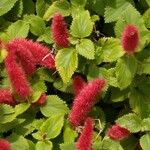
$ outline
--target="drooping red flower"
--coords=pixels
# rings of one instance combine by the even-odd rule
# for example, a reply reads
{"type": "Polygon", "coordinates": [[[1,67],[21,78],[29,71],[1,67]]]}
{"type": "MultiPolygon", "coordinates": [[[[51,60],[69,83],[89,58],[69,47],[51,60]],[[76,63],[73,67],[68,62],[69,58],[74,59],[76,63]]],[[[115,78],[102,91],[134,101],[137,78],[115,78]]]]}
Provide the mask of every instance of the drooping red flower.
{"type": "Polygon", "coordinates": [[[126,26],[125,26],[124,30],[122,34],[122,38],[121,40],[122,46],[126,53],[134,53],[139,43],[139,31],[137,27],[134,25],[130,24],[126,26]]]}
{"type": "Polygon", "coordinates": [[[130,134],[130,133],[126,128],[120,127],[122,126],[115,124],[117,125],[113,125],[108,131],[108,135],[111,139],[116,140],[118,141],[128,137],[130,134]]]}
{"type": "Polygon", "coordinates": [[[0,89],[0,103],[7,104],[12,106],[16,105],[16,102],[13,98],[11,91],[8,89],[0,89]]]}
{"type": "Polygon", "coordinates": [[[87,84],[83,78],[79,75],[76,75],[73,79],[73,91],[75,95],[76,96],[77,96],[85,85],[87,85],[87,84]]]}
{"type": "Polygon", "coordinates": [[[57,45],[61,47],[66,48],[69,46],[68,33],[67,26],[65,22],[64,18],[60,13],[56,13],[58,14],[55,14],[52,20],[51,28],[52,30],[52,37],[54,41],[57,45]]]}
{"type": "Polygon", "coordinates": [[[11,82],[12,86],[15,90],[18,95],[19,93],[19,95],[24,97],[29,96],[31,95],[31,91],[32,91],[30,86],[27,80],[24,72],[22,68],[18,65],[16,61],[16,57],[13,53],[9,52],[5,60],[5,66],[11,82]]]}
{"type": "Polygon", "coordinates": [[[69,115],[69,120],[73,125],[78,126],[82,124],[87,117],[88,113],[90,112],[96,101],[96,98],[97,96],[101,91],[104,86],[105,82],[103,79],[95,79],[84,87],[74,100],[73,106],[69,115]]]}
{"type": "Polygon", "coordinates": [[[29,50],[33,56],[37,65],[41,65],[45,67],[50,69],[54,69],[55,67],[55,62],[53,54],[52,55],[50,50],[48,50],[50,49],[37,42],[33,42],[32,40],[29,40],[22,38],[19,39],[18,38],[15,42],[22,45],[25,49],[29,50]]]}
{"type": "Polygon", "coordinates": [[[0,150],[12,150],[10,143],[6,140],[4,139],[0,139],[0,150]]]}
{"type": "Polygon", "coordinates": [[[44,93],[43,93],[35,104],[36,105],[44,105],[46,103],[46,99],[47,95],[44,93]]]}
{"type": "Polygon", "coordinates": [[[18,59],[18,62],[20,62],[24,70],[27,75],[31,75],[35,72],[36,68],[36,65],[35,60],[31,52],[23,46],[20,44],[19,43],[17,40],[18,39],[13,39],[15,40],[10,41],[7,46],[8,48],[8,52],[9,50],[12,54],[13,52],[15,56],[16,55],[18,59]]]}
{"type": "Polygon", "coordinates": [[[92,143],[93,129],[93,120],[91,118],[87,118],[84,125],[84,128],[76,144],[76,150],[92,150],[92,143]]]}

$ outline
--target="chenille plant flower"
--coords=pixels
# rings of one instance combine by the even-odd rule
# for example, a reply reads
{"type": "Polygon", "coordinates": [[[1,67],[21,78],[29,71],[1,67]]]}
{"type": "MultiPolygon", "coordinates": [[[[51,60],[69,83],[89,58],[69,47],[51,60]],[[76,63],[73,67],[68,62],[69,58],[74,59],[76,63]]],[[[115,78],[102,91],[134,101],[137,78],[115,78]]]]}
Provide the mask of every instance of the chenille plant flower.
{"type": "Polygon", "coordinates": [[[96,102],[96,98],[100,92],[101,92],[103,87],[104,87],[105,81],[102,79],[96,79],[92,81],[83,88],[79,94],[75,97],[73,105],[71,111],[69,115],[69,120],[73,125],[78,126],[82,124],[86,118],[88,114],[89,113],[96,102]]]}
{"type": "Polygon", "coordinates": [[[68,37],[69,37],[66,23],[63,16],[59,13],[56,13],[53,18],[52,21],[51,27],[52,33],[52,37],[55,43],[59,46],[63,48],[65,48],[69,46],[69,42],[68,37]]]}
{"type": "Polygon", "coordinates": [[[121,139],[127,138],[130,134],[130,133],[126,128],[120,127],[122,126],[115,124],[117,125],[113,125],[108,131],[108,136],[112,139],[118,141],[123,140],[121,139]]]}
{"type": "Polygon", "coordinates": [[[139,37],[139,30],[135,25],[129,24],[127,25],[126,25],[122,34],[122,38],[121,40],[122,46],[125,51],[125,52],[130,54],[134,53],[137,47],[138,47],[140,35],[139,37]]]}
{"type": "Polygon", "coordinates": [[[83,131],[82,131],[80,136],[78,140],[77,141],[76,146],[76,150],[92,150],[92,144],[93,130],[93,120],[91,118],[87,118],[84,125],[83,131]]]}
{"type": "Polygon", "coordinates": [[[82,89],[82,87],[83,89],[86,84],[87,84],[86,81],[79,75],[77,75],[73,77],[73,84],[72,82],[73,87],[73,91],[76,97],[78,94],[79,94],[82,89]]]}
{"type": "Polygon", "coordinates": [[[7,104],[12,106],[16,105],[16,101],[14,100],[11,92],[10,89],[0,89],[0,103],[7,104]]]}
{"type": "Polygon", "coordinates": [[[12,148],[10,144],[7,140],[4,139],[0,139],[0,150],[12,150],[12,148]]]}
{"type": "Polygon", "coordinates": [[[25,97],[30,96],[32,91],[29,83],[27,80],[27,79],[23,70],[22,67],[20,67],[16,60],[17,59],[15,55],[13,53],[9,52],[5,60],[5,66],[9,77],[13,88],[14,88],[15,92],[21,96],[25,97]]]}

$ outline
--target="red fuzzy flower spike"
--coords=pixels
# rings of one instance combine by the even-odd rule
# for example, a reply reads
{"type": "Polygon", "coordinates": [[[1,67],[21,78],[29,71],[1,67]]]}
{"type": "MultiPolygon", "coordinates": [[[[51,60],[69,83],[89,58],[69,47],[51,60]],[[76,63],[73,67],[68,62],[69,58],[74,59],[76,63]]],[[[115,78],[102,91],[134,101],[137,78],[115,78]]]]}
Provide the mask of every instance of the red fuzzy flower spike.
{"type": "Polygon", "coordinates": [[[52,24],[51,27],[52,31],[52,35],[53,39],[57,45],[61,47],[66,48],[69,46],[68,33],[67,27],[63,16],[62,15],[57,13],[58,14],[55,14],[52,20],[52,24]]]}
{"type": "Polygon", "coordinates": [[[36,67],[35,60],[31,52],[27,49],[21,45],[22,44],[18,42],[18,39],[13,39],[15,40],[10,41],[7,46],[9,51],[15,54],[20,62],[21,62],[21,64],[24,70],[27,75],[31,75],[36,71],[36,67]]]}
{"type": "Polygon", "coordinates": [[[7,71],[12,85],[17,93],[18,94],[21,96],[26,97],[26,96],[30,96],[31,94],[31,88],[27,80],[24,72],[21,67],[17,64],[15,55],[9,52],[5,60],[5,64],[6,68],[7,71]]]}
{"type": "Polygon", "coordinates": [[[55,63],[54,56],[53,56],[48,48],[37,42],[33,42],[32,40],[23,39],[23,37],[21,40],[21,38],[17,40],[17,43],[22,45],[25,48],[30,51],[34,58],[37,65],[41,65],[45,67],[50,69],[54,69],[55,67],[55,63]]]}
{"type": "Polygon", "coordinates": [[[35,103],[38,105],[44,105],[46,102],[46,97],[47,97],[45,93],[43,93],[40,97],[38,101],[35,103]]]}
{"type": "Polygon", "coordinates": [[[134,53],[136,48],[137,48],[137,47],[139,43],[139,32],[138,28],[134,25],[127,25],[124,29],[123,33],[122,34],[122,40],[121,38],[122,47],[124,48],[125,52],[131,54],[129,53],[134,53]]]}
{"type": "Polygon", "coordinates": [[[11,91],[8,89],[0,89],[0,103],[9,104],[7,105],[15,106],[16,104],[16,102],[13,98],[11,91]]]}
{"type": "Polygon", "coordinates": [[[6,140],[4,139],[0,139],[0,150],[12,150],[10,143],[6,140]]]}
{"type": "Polygon", "coordinates": [[[118,141],[128,137],[130,134],[130,132],[126,129],[122,127],[121,127],[118,125],[113,125],[108,131],[108,136],[112,139],[118,141]]]}
{"type": "Polygon", "coordinates": [[[73,125],[78,126],[82,124],[86,118],[88,114],[91,110],[94,105],[95,104],[97,95],[99,94],[104,86],[105,82],[103,79],[95,79],[84,87],[74,100],[73,106],[71,111],[69,115],[69,120],[73,125]]]}
{"type": "Polygon", "coordinates": [[[91,118],[87,118],[85,122],[84,128],[76,144],[76,150],[92,150],[92,143],[93,129],[93,120],[91,118]]]}
{"type": "Polygon", "coordinates": [[[74,77],[73,80],[73,91],[75,95],[76,96],[77,96],[85,85],[87,85],[87,84],[83,78],[80,76],[78,75],[74,77]]]}

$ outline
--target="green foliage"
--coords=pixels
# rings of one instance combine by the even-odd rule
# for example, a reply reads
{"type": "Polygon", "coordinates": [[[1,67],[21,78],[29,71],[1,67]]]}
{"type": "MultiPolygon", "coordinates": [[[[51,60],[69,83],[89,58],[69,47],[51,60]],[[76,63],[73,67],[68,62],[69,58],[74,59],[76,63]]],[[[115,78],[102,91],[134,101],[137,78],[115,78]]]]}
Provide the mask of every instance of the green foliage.
{"type": "Polygon", "coordinates": [[[93,23],[90,17],[90,15],[88,11],[82,11],[80,12],[74,16],[70,29],[71,31],[71,35],[78,38],[82,38],[87,37],[91,34],[93,27],[93,23]]]}
{"type": "MultiPolygon", "coordinates": [[[[105,79],[106,83],[105,86],[96,98],[96,103],[88,115],[93,119],[94,123],[92,145],[92,150],[135,150],[139,145],[144,150],[149,150],[150,141],[150,98],[149,94],[150,88],[150,12],[150,0],[138,0],[140,1],[128,0],[38,0],[0,0],[0,85],[1,89],[10,89],[13,98],[17,103],[14,107],[5,103],[10,101],[9,95],[4,97],[0,90],[0,138],[7,139],[10,143],[13,150],[70,150],[75,150],[77,141],[81,133],[83,126],[74,127],[69,121],[68,116],[72,108],[73,101],[77,95],[74,95],[73,82],[75,76],[79,75],[88,83],[97,78],[105,79]],[[36,65],[36,71],[31,75],[24,74],[32,90],[32,94],[26,97],[22,97],[16,92],[14,87],[10,81],[10,77],[5,66],[5,59],[8,53],[13,52],[6,45],[15,38],[26,38],[41,43],[48,48],[55,58],[55,68],[50,69],[36,65]],[[53,30],[51,27],[53,16],[57,13],[61,13],[64,17],[68,31],[69,46],[65,48],[59,47],[52,36],[53,30]],[[127,24],[132,24],[138,27],[139,33],[140,41],[134,53],[128,55],[123,48],[121,39],[124,28],[127,24]],[[117,124],[129,130],[131,135],[123,140],[119,141],[111,139],[108,134],[109,129],[113,124],[117,124]],[[42,94],[46,94],[45,102],[39,100],[42,94]]],[[[19,56],[16,51],[16,62],[24,70],[22,62],[19,61],[19,56]]],[[[23,44],[22,44],[28,52],[30,50],[23,44]]],[[[15,72],[12,66],[11,71],[15,72]]],[[[77,111],[83,111],[82,108],[77,111]]]]}
{"type": "Polygon", "coordinates": [[[78,66],[78,60],[77,51],[76,53],[75,49],[71,48],[67,48],[63,49],[59,50],[59,51],[56,56],[56,67],[60,74],[60,75],[65,83],[67,83],[70,79],[72,75],[78,66]]]}

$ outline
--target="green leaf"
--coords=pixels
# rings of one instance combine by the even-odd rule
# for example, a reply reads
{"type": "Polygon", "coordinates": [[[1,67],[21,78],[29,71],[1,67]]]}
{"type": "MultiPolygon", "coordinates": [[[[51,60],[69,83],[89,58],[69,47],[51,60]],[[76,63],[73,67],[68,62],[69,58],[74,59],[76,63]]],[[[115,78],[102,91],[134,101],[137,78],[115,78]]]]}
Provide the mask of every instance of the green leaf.
{"type": "Polygon", "coordinates": [[[6,57],[8,53],[6,49],[1,49],[0,52],[0,63],[3,62],[6,57]]]}
{"type": "Polygon", "coordinates": [[[143,16],[143,19],[147,28],[150,28],[150,16],[149,18],[150,14],[150,8],[148,9],[147,9],[143,16]]]}
{"type": "Polygon", "coordinates": [[[104,15],[106,24],[107,23],[112,22],[117,20],[120,19],[121,15],[126,11],[129,9],[127,8],[131,6],[131,3],[127,0],[115,0],[117,1],[109,2],[110,6],[107,6],[105,9],[105,13],[104,15]]]}
{"type": "Polygon", "coordinates": [[[69,110],[64,101],[59,98],[58,96],[54,95],[49,95],[51,96],[47,96],[47,101],[45,105],[40,107],[40,109],[43,115],[47,117],[48,117],[52,116],[56,114],[61,115],[67,114],[69,110]]]}
{"type": "Polygon", "coordinates": [[[66,123],[66,124],[63,130],[64,132],[63,133],[63,137],[64,143],[71,143],[75,142],[75,138],[76,139],[78,135],[77,132],[70,127],[69,123],[66,123]]]}
{"type": "Polygon", "coordinates": [[[53,42],[53,40],[51,34],[50,28],[48,28],[50,27],[46,28],[45,32],[41,35],[38,37],[37,41],[39,41],[42,42],[40,41],[47,43],[48,44],[52,44],[53,42]]]}
{"type": "Polygon", "coordinates": [[[46,10],[49,6],[45,1],[46,0],[37,0],[36,3],[36,12],[38,16],[43,17],[44,14],[46,10]]]}
{"type": "Polygon", "coordinates": [[[147,3],[150,7],[150,0],[146,0],[147,3]]]}
{"type": "Polygon", "coordinates": [[[150,87],[149,85],[139,85],[141,86],[136,89],[133,89],[131,92],[131,94],[129,98],[130,107],[132,108],[133,112],[134,112],[140,115],[142,118],[149,117],[150,111],[150,97],[149,93],[150,87]]]}
{"type": "Polygon", "coordinates": [[[17,1],[18,0],[1,0],[0,3],[0,16],[1,16],[6,13],[10,10],[11,10],[14,5],[17,1]]]}
{"type": "Polygon", "coordinates": [[[15,112],[16,116],[17,116],[25,112],[30,106],[30,104],[26,103],[21,103],[17,105],[16,105],[14,109],[15,109],[15,112]]]}
{"type": "Polygon", "coordinates": [[[148,133],[144,135],[140,138],[140,144],[143,150],[149,150],[150,140],[150,133],[148,133]]]}
{"type": "Polygon", "coordinates": [[[119,102],[123,101],[128,97],[129,89],[121,90],[118,88],[112,88],[111,91],[111,100],[114,102],[119,102]]]}
{"type": "Polygon", "coordinates": [[[51,141],[44,141],[46,142],[42,141],[38,141],[35,147],[36,149],[37,150],[43,150],[41,149],[48,150],[52,150],[52,148],[53,146],[51,141]]]}
{"type": "Polygon", "coordinates": [[[71,35],[75,37],[82,38],[87,37],[91,34],[93,27],[93,23],[90,16],[89,11],[82,11],[76,15],[75,16],[73,19],[70,29],[71,31],[71,35]]]}
{"type": "Polygon", "coordinates": [[[75,6],[79,6],[77,7],[83,6],[83,8],[86,4],[87,0],[71,0],[71,4],[75,6]]]}
{"type": "Polygon", "coordinates": [[[64,123],[64,117],[61,113],[61,116],[59,113],[58,115],[54,115],[52,116],[44,122],[40,129],[40,130],[42,134],[42,135],[46,135],[46,139],[52,139],[58,136],[60,133],[64,123]]]}
{"type": "Polygon", "coordinates": [[[81,55],[88,59],[94,59],[94,57],[95,53],[94,48],[95,50],[93,42],[91,40],[87,39],[81,39],[79,44],[76,45],[76,49],[80,55],[81,55]]]}
{"type": "Polygon", "coordinates": [[[131,132],[133,133],[138,132],[141,130],[141,123],[142,121],[140,117],[135,114],[131,113],[126,115],[125,115],[118,119],[117,119],[116,123],[127,129],[131,132]]]}
{"type": "Polygon", "coordinates": [[[137,69],[137,61],[134,56],[127,56],[125,57],[124,57],[118,60],[117,64],[116,65],[116,76],[118,81],[119,87],[120,89],[124,89],[130,85],[133,79],[137,69]]]}
{"type": "Polygon", "coordinates": [[[56,61],[56,68],[58,71],[63,81],[66,83],[69,81],[72,75],[76,69],[78,65],[78,60],[77,51],[76,53],[75,49],[71,48],[67,48],[59,50],[57,54],[55,59],[56,61]]]}
{"type": "Polygon", "coordinates": [[[27,141],[24,137],[20,135],[12,134],[8,139],[10,142],[13,150],[29,150],[29,145],[27,141]]]}
{"type": "Polygon", "coordinates": [[[7,34],[9,35],[10,39],[17,38],[26,38],[28,36],[29,28],[29,24],[24,21],[20,20],[17,21],[9,26],[7,30],[7,34]]]}
{"type": "Polygon", "coordinates": [[[150,118],[146,118],[142,120],[142,127],[141,131],[143,132],[146,131],[150,131],[150,118]]]}
{"type": "Polygon", "coordinates": [[[2,124],[7,123],[13,121],[16,117],[14,108],[12,106],[4,104],[1,104],[0,107],[0,119],[1,117],[0,122],[2,124]]]}
{"type": "Polygon", "coordinates": [[[31,0],[23,0],[23,14],[34,14],[35,12],[35,3],[31,0]]]}
{"type": "Polygon", "coordinates": [[[37,36],[39,36],[43,34],[44,32],[45,34],[46,27],[45,23],[42,18],[38,17],[40,16],[31,15],[27,15],[29,16],[25,16],[25,21],[27,21],[30,25],[30,29],[31,33],[32,33],[37,36]]]}
{"type": "Polygon", "coordinates": [[[115,38],[102,38],[99,40],[99,44],[101,48],[98,53],[102,54],[99,56],[102,57],[104,62],[111,62],[115,61],[119,58],[124,55],[124,52],[120,44],[120,40],[115,38]]]}
{"type": "Polygon", "coordinates": [[[44,19],[44,20],[48,21],[52,18],[54,14],[59,12],[60,13],[64,16],[68,16],[70,13],[70,3],[65,0],[61,1],[59,1],[53,2],[53,5],[52,3],[46,11],[43,17],[44,19]]]}
{"type": "Polygon", "coordinates": [[[75,147],[75,143],[62,143],[64,144],[60,144],[60,149],[63,150],[75,150],[76,148],[75,147]]]}
{"type": "Polygon", "coordinates": [[[34,93],[32,95],[32,103],[34,103],[38,101],[41,96],[41,94],[44,92],[38,91],[34,91],[34,93]]]}

